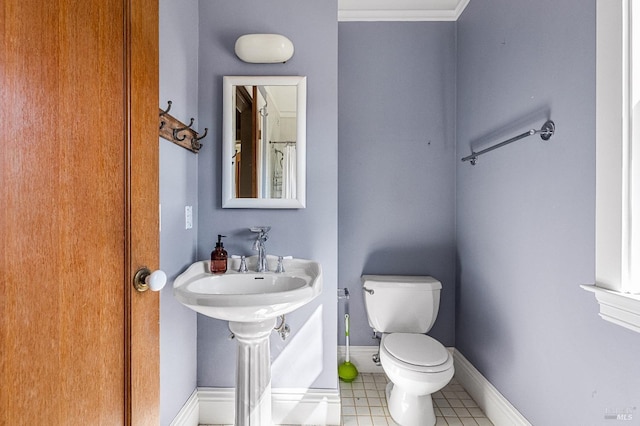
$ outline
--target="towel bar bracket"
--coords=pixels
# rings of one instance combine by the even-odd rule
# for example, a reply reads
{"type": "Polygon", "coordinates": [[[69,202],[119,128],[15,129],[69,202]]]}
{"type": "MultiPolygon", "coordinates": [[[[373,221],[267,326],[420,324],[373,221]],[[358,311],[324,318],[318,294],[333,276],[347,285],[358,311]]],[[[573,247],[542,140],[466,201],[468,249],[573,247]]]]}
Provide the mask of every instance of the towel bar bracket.
{"type": "Polygon", "coordinates": [[[545,122],[540,130],[535,132],[541,134],[541,139],[545,141],[549,140],[551,137],[555,132],[555,124],[553,121],[549,120],[545,122]]]}

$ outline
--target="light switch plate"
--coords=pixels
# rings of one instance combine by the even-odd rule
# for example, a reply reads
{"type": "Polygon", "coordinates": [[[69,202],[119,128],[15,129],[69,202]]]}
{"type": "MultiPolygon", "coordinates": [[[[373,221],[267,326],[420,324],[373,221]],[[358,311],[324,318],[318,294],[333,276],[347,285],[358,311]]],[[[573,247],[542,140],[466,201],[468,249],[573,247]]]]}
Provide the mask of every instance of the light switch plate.
{"type": "Polygon", "coordinates": [[[192,206],[185,206],[185,229],[192,229],[193,227],[193,217],[192,206]]]}

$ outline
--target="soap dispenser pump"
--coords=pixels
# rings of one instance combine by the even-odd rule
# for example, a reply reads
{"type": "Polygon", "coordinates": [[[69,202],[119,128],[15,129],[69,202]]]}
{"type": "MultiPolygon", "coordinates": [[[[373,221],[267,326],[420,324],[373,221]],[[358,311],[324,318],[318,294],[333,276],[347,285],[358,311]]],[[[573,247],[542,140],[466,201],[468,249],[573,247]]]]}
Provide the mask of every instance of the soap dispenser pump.
{"type": "Polygon", "coordinates": [[[219,234],[218,237],[218,242],[217,242],[214,250],[211,254],[211,260],[210,269],[213,274],[224,274],[227,270],[227,264],[228,256],[226,251],[223,246],[222,239],[224,236],[219,234]]]}

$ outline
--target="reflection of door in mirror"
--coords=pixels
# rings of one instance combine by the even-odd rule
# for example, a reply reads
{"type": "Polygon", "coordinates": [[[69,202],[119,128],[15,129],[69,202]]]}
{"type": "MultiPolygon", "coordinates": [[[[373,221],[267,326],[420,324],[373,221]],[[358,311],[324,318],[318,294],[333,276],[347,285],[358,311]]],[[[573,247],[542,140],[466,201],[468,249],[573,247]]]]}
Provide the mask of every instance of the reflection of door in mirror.
{"type": "Polygon", "coordinates": [[[258,132],[256,115],[257,107],[256,102],[252,102],[255,97],[256,87],[248,86],[252,93],[249,92],[245,86],[236,86],[236,115],[235,138],[236,149],[235,158],[236,197],[241,198],[253,198],[257,197],[257,173],[256,169],[258,144],[257,139],[258,132]]]}

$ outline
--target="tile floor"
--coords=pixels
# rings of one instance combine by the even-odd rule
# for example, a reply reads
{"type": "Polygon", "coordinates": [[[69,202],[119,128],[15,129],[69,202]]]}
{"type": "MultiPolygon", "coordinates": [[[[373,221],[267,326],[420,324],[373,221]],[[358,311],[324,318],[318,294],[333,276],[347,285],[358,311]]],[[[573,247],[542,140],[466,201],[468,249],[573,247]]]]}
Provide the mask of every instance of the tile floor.
{"type": "MultiPolygon", "coordinates": [[[[388,382],[386,376],[382,373],[362,373],[351,383],[340,382],[340,388],[342,411],[342,426],[397,426],[388,412],[385,391],[388,382]]],[[[433,399],[436,416],[436,426],[494,426],[455,378],[446,387],[433,395],[433,399]]],[[[218,425],[200,425],[204,426],[220,426],[218,425]]]]}
{"type": "MultiPolygon", "coordinates": [[[[351,383],[340,382],[340,387],[342,410],[342,426],[376,426],[380,425],[389,426],[397,425],[392,419],[387,409],[385,390],[387,379],[383,373],[361,373],[355,381],[351,383]]],[[[487,426],[493,425],[482,411],[455,378],[446,387],[433,395],[434,406],[436,415],[436,426],[458,425],[487,426]]]]}

